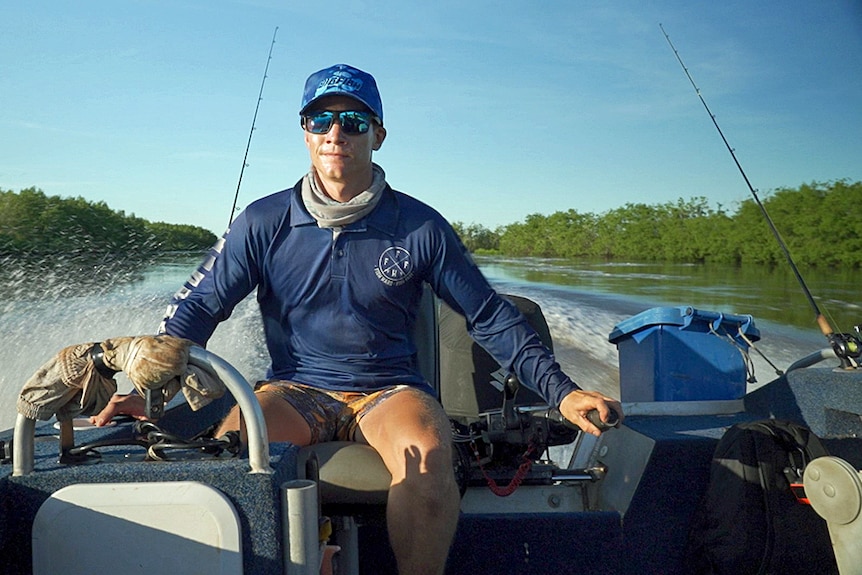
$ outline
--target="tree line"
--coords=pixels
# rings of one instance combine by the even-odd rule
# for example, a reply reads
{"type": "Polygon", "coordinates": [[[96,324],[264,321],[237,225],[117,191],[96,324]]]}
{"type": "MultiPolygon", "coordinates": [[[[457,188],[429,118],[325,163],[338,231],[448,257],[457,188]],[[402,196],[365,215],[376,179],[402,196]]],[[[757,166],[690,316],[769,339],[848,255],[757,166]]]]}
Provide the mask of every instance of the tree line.
{"type": "MultiPolygon", "coordinates": [[[[470,252],[522,257],[586,258],[610,260],[778,265],[786,258],[754,198],[742,201],[735,211],[711,207],[704,196],[660,204],[632,203],[599,214],[578,212],[575,208],[547,215],[530,214],[522,221],[490,230],[479,224],[452,224],[470,252]]],[[[48,195],[34,187],[16,192],[0,189],[0,256],[67,254],[154,254],[175,251],[199,251],[209,248],[218,238],[202,227],[152,222],[111,209],[106,203],[48,195]]],[[[795,262],[799,265],[862,268],[862,182],[839,181],[778,189],[761,198],[762,204],[785,242],[795,262]]]]}
{"type": "MultiPolygon", "coordinates": [[[[522,221],[490,230],[480,225],[455,222],[454,227],[468,249],[475,253],[489,253],[515,257],[594,258],[612,260],[777,265],[787,260],[754,198],[740,202],[737,211],[731,212],[722,207],[712,208],[704,196],[660,204],[630,203],[600,214],[582,213],[573,208],[548,215],[531,214],[522,221]]],[[[840,181],[804,184],[795,189],[785,188],[778,189],[759,199],[797,264],[822,267],[862,267],[862,182],[840,181]]]]}
{"type": "Polygon", "coordinates": [[[176,251],[204,250],[214,244],[217,238],[212,232],[201,227],[153,222],[112,209],[104,202],[92,202],[80,197],[68,198],[46,195],[42,190],[32,187],[17,192],[0,189],[0,256],[37,256],[74,253],[88,253],[94,256],[113,254],[148,254],[176,251]]]}

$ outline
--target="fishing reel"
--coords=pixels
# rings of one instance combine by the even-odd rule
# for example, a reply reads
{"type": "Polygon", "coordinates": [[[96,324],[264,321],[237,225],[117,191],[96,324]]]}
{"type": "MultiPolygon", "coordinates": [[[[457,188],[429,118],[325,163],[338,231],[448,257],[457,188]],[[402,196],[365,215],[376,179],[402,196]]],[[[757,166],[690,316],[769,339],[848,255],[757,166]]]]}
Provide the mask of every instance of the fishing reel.
{"type": "Polygon", "coordinates": [[[829,342],[836,356],[841,363],[841,368],[846,369],[854,369],[858,368],[860,364],[859,360],[862,355],[862,339],[859,338],[862,333],[862,326],[858,325],[854,327],[856,334],[846,333],[833,333],[828,336],[829,342]]]}

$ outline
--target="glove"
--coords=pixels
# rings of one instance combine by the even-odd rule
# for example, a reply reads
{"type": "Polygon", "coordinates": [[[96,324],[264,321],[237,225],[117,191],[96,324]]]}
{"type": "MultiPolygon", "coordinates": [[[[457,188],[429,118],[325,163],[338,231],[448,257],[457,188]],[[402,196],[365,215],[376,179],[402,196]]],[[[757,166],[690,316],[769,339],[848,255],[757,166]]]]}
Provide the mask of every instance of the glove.
{"type": "Polygon", "coordinates": [[[146,390],[161,388],[172,379],[178,377],[186,372],[190,346],[194,344],[189,340],[167,336],[138,336],[134,337],[120,337],[105,340],[102,344],[104,365],[112,370],[124,372],[140,394],[144,395],[146,390]]]}
{"type": "MultiPolygon", "coordinates": [[[[193,343],[187,340],[164,335],[111,338],[101,343],[103,353],[101,361],[108,370],[124,371],[139,393],[144,396],[146,389],[165,388],[165,398],[168,402],[181,388],[192,410],[197,410],[224,394],[225,386],[215,374],[203,368],[188,365],[189,350],[193,343]]],[[[84,343],[65,348],[40,368],[24,385],[17,401],[17,411],[30,419],[47,420],[56,414],[58,421],[70,420],[80,415],[91,415],[101,412],[117,389],[116,381],[106,370],[97,368],[91,353],[95,343],[84,343]]]]}
{"type": "Polygon", "coordinates": [[[90,353],[94,343],[85,343],[65,348],[43,365],[24,385],[17,401],[17,411],[30,419],[39,420],[47,420],[56,414],[58,421],[70,420],[79,415],[97,413],[103,409],[117,389],[116,381],[101,374],[95,368],[90,353]]]}
{"type": "Polygon", "coordinates": [[[102,343],[104,365],[110,369],[124,371],[140,395],[144,395],[147,389],[164,388],[165,401],[170,401],[181,388],[191,408],[195,411],[223,395],[225,388],[220,379],[213,373],[203,368],[188,365],[189,349],[194,343],[189,340],[166,335],[153,336],[122,337],[106,340],[102,343]]]}

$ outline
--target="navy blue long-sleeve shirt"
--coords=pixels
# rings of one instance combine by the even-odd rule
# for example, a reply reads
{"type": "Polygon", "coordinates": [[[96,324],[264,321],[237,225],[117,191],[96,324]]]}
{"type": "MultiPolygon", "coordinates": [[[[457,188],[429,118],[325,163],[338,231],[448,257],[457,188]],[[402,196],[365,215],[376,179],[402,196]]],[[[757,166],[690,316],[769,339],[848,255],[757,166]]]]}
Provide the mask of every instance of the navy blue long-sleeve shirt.
{"type": "Polygon", "coordinates": [[[396,384],[411,384],[431,391],[418,370],[412,333],[424,281],[452,308],[465,316],[471,336],[503,366],[554,405],[578,386],[567,377],[519,311],[492,289],[448,223],[433,208],[387,186],[377,206],[369,215],[334,234],[332,229],[321,229],[304,207],[299,185],[251,203],[216,246],[212,255],[174,297],[161,330],[205,345],[218,324],[229,317],[234,307],[256,288],[271,364],[268,376],[335,390],[373,390],[396,384]]]}

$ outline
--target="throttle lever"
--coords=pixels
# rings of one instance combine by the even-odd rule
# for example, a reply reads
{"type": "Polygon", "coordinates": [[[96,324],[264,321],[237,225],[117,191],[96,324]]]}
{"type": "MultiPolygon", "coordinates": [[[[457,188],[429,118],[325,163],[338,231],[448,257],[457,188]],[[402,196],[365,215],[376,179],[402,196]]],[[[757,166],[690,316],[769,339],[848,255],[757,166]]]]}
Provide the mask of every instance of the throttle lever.
{"type": "MultiPolygon", "coordinates": [[[[586,418],[601,431],[616,427],[619,423],[619,418],[617,414],[614,410],[610,410],[607,422],[601,420],[598,410],[593,409],[587,413],[586,418]]],[[[547,410],[546,417],[549,421],[566,427],[572,429],[580,429],[577,425],[571,422],[562,415],[558,408],[551,408],[547,410]]]]}
{"type": "Polygon", "coordinates": [[[617,414],[614,410],[610,410],[608,417],[608,421],[602,421],[598,410],[593,409],[587,413],[586,418],[601,431],[616,427],[619,423],[619,418],[617,414]]]}

